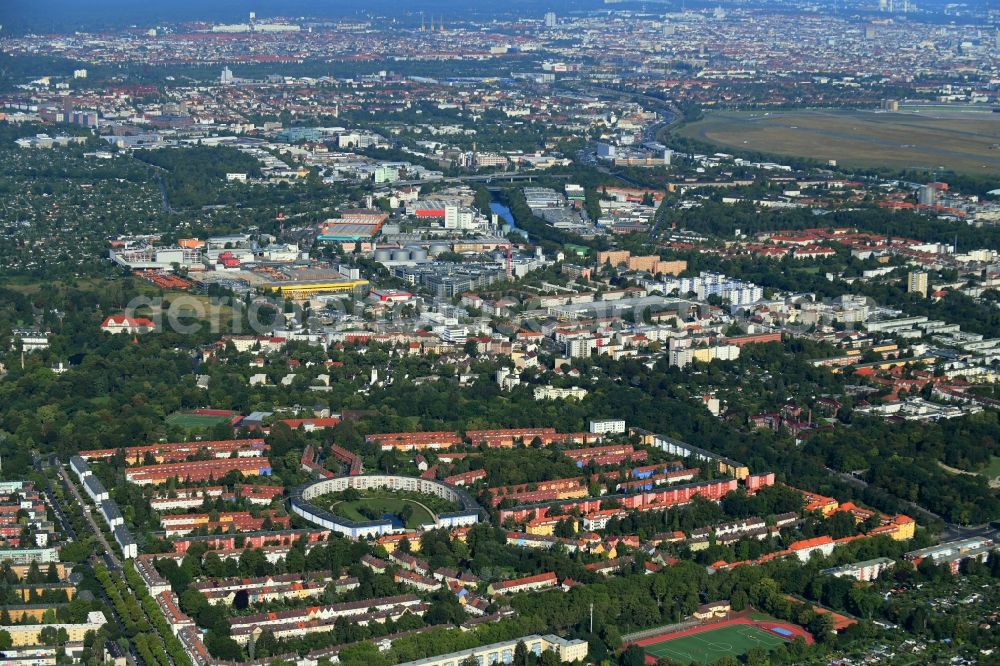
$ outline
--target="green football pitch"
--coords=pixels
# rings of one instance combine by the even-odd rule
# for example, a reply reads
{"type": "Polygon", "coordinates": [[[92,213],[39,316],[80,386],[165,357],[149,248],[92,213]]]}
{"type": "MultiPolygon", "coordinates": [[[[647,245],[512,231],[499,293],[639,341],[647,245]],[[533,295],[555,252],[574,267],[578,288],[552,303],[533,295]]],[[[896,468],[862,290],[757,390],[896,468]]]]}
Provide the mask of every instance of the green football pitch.
{"type": "Polygon", "coordinates": [[[726,655],[740,656],[755,648],[761,648],[768,651],[785,642],[782,638],[755,626],[743,624],[736,624],[678,637],[644,647],[645,653],[657,659],[665,657],[681,663],[707,664],[717,660],[726,655]]]}
{"type": "Polygon", "coordinates": [[[166,424],[179,427],[187,431],[192,431],[208,429],[220,423],[225,423],[229,421],[231,417],[227,416],[210,415],[196,414],[184,412],[178,412],[166,417],[166,424]]]}

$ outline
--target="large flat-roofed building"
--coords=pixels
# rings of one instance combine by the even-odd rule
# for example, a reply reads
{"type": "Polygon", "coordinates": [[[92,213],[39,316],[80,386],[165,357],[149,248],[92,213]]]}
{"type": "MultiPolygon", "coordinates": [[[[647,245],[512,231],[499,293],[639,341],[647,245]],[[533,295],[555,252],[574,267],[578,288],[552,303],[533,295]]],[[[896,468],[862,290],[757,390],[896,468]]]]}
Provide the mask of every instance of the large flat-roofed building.
{"type": "Polygon", "coordinates": [[[421,529],[468,527],[480,521],[480,507],[470,494],[460,488],[429,479],[391,475],[357,475],[336,477],[305,484],[292,491],[290,501],[292,511],[309,522],[352,538],[364,538],[402,531],[398,526],[388,519],[355,522],[334,514],[310,503],[311,499],[325,494],[345,491],[348,487],[359,490],[380,489],[420,493],[440,497],[458,505],[458,510],[431,514],[434,523],[425,525],[421,529]]]}
{"type": "Polygon", "coordinates": [[[928,291],[928,277],[927,273],[919,271],[912,271],[908,273],[907,280],[907,293],[917,293],[926,298],[928,291]]]}
{"type": "Polygon", "coordinates": [[[669,454],[704,461],[717,468],[719,472],[730,475],[739,480],[743,480],[749,476],[749,470],[747,466],[741,463],[670,437],[649,432],[641,429],[636,428],[631,431],[640,436],[643,445],[658,448],[669,454]]]}
{"type": "Polygon", "coordinates": [[[588,394],[587,390],[580,387],[557,387],[550,385],[541,386],[535,387],[533,396],[536,401],[541,400],[551,400],[572,398],[578,400],[582,400],[588,394]]]}
{"type": "Polygon", "coordinates": [[[838,577],[849,577],[863,582],[867,582],[878,578],[881,574],[894,566],[894,560],[884,557],[880,557],[875,559],[854,563],[844,565],[823,570],[821,573],[831,575],[838,577]]]}
{"type": "Polygon", "coordinates": [[[389,217],[388,213],[379,210],[363,209],[350,209],[341,211],[341,220],[358,223],[371,224],[382,224],[387,221],[389,217]]]}
{"type": "MultiPolygon", "coordinates": [[[[71,565],[56,561],[58,557],[58,551],[51,549],[52,553],[52,559],[48,562],[56,568],[57,575],[60,581],[66,581],[68,576],[72,573],[73,569],[71,565]]],[[[18,580],[23,582],[32,570],[31,563],[19,563],[21,564],[13,563],[10,567],[12,573],[16,576],[18,580]]],[[[0,561],[10,560],[10,558],[0,554],[0,561]]],[[[5,551],[8,553],[12,551],[5,551]]]]}
{"type": "Polygon", "coordinates": [[[140,248],[116,249],[109,252],[109,258],[120,266],[134,270],[149,269],[171,269],[175,264],[182,268],[200,265],[202,261],[202,254],[199,248],[167,247],[156,248],[152,247],[143,247],[140,248]]]}
{"type": "Polygon", "coordinates": [[[589,429],[591,433],[602,434],[622,434],[626,432],[626,425],[624,420],[620,419],[591,419],[589,422],[589,429]]]}
{"type": "MultiPolygon", "coordinates": [[[[438,297],[449,298],[486,287],[504,278],[505,274],[498,264],[472,263],[462,264],[447,262],[408,266],[394,266],[394,276],[410,284],[424,285],[438,297]]],[[[459,251],[456,245],[455,252],[459,251]]]]}
{"type": "Polygon", "coordinates": [[[83,136],[58,136],[52,137],[46,134],[39,134],[33,137],[26,137],[18,139],[15,142],[19,148],[41,148],[64,147],[73,144],[81,144],[85,142],[87,137],[83,136]]]}
{"type": "Polygon", "coordinates": [[[467,650],[445,654],[404,663],[398,666],[460,666],[470,657],[476,661],[477,666],[491,666],[495,664],[509,664],[513,662],[514,653],[519,642],[523,642],[529,651],[537,656],[548,650],[554,651],[561,662],[572,662],[581,661],[586,658],[588,650],[588,642],[578,639],[566,639],[553,635],[531,635],[516,639],[495,643],[467,650]]]}
{"type": "Polygon", "coordinates": [[[45,564],[58,562],[58,550],[54,548],[9,548],[7,549],[0,549],[0,562],[8,562],[12,565],[29,565],[32,563],[45,564]]]}
{"type": "Polygon", "coordinates": [[[925,559],[930,559],[935,565],[947,565],[953,573],[957,572],[962,562],[971,559],[983,561],[998,547],[992,539],[985,537],[971,537],[969,538],[946,542],[933,546],[908,552],[903,556],[917,566],[925,559]]]}
{"type": "Polygon", "coordinates": [[[363,279],[349,280],[290,281],[265,283],[262,287],[278,295],[289,298],[298,299],[328,294],[349,294],[364,295],[368,290],[369,282],[363,279]]]}
{"type": "Polygon", "coordinates": [[[388,218],[388,214],[381,211],[361,209],[341,211],[341,218],[329,219],[322,223],[319,228],[318,240],[325,241],[355,241],[365,239],[370,239],[377,235],[388,218]]]}
{"type": "Polygon", "coordinates": [[[343,222],[328,222],[323,225],[317,238],[322,241],[356,241],[364,239],[371,239],[376,235],[379,229],[379,225],[360,222],[353,222],[345,221],[343,222]]]}
{"type": "Polygon", "coordinates": [[[88,632],[95,632],[107,623],[105,615],[99,611],[93,611],[88,614],[86,621],[78,624],[37,624],[15,625],[2,625],[0,628],[9,634],[14,647],[41,645],[41,634],[44,628],[50,627],[56,630],[65,630],[68,637],[68,642],[82,641],[88,632]]]}
{"type": "Polygon", "coordinates": [[[56,648],[52,647],[36,647],[14,648],[4,650],[0,650],[0,666],[56,666],[57,662],[56,648]]]}
{"type": "Polygon", "coordinates": [[[14,329],[12,332],[12,349],[16,349],[19,343],[21,351],[30,352],[49,348],[49,333],[45,331],[30,329],[14,329]]]}
{"type": "Polygon", "coordinates": [[[597,253],[598,265],[609,264],[614,267],[625,264],[630,271],[643,271],[655,274],[671,275],[676,276],[687,270],[687,262],[683,260],[661,260],[658,255],[632,256],[630,250],[610,250],[597,253]]]}

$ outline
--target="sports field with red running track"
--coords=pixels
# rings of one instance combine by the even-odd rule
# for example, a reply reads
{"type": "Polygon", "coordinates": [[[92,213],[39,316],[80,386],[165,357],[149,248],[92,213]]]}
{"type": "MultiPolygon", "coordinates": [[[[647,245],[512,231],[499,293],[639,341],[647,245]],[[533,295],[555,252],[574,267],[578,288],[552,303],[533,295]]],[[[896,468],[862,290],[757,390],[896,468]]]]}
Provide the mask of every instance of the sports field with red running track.
{"type": "Polygon", "coordinates": [[[654,666],[659,658],[668,657],[681,663],[710,663],[726,655],[739,656],[754,648],[762,648],[767,651],[801,636],[809,645],[813,643],[812,635],[800,627],[773,619],[755,620],[748,614],[716,622],[707,623],[679,631],[655,635],[630,643],[643,648],[646,653],[646,663],[654,666]]]}

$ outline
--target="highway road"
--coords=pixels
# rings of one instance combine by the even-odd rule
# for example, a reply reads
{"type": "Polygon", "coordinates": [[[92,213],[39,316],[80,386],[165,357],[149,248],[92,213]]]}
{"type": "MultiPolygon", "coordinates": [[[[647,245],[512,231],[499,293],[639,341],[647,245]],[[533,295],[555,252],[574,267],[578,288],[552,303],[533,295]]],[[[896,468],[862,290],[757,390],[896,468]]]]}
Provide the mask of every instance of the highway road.
{"type": "MultiPolygon", "coordinates": [[[[673,103],[653,96],[641,93],[583,85],[576,85],[567,81],[565,85],[572,91],[596,97],[613,97],[623,100],[642,104],[646,107],[654,109],[661,115],[661,120],[643,129],[643,142],[649,142],[657,141],[661,132],[682,123],[683,114],[673,103]]],[[[577,161],[588,164],[604,174],[615,177],[636,187],[645,188],[645,184],[634,180],[597,160],[589,150],[584,150],[577,157],[577,161]]]]}
{"type": "Polygon", "coordinates": [[[644,140],[654,140],[660,131],[665,128],[673,127],[681,123],[683,119],[683,114],[672,102],[653,96],[642,93],[584,85],[579,85],[570,88],[574,91],[597,97],[616,97],[620,99],[633,101],[655,109],[663,116],[662,120],[644,130],[644,140]]]}

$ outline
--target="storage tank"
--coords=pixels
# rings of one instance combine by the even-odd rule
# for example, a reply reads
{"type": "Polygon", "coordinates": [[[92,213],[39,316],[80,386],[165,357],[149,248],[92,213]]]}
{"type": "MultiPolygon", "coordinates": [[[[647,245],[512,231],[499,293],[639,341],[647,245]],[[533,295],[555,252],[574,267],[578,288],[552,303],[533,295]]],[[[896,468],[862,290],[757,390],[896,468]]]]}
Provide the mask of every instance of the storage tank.
{"type": "Polygon", "coordinates": [[[411,249],[410,250],[410,257],[411,261],[416,261],[420,262],[428,260],[428,251],[421,247],[416,247],[411,249]]]}
{"type": "Polygon", "coordinates": [[[451,245],[444,243],[432,243],[429,249],[431,254],[437,255],[451,250],[451,245]]]}
{"type": "Polygon", "coordinates": [[[409,261],[410,257],[410,251],[403,248],[398,249],[391,251],[391,257],[393,261],[409,261]]]}
{"type": "Polygon", "coordinates": [[[374,255],[375,261],[380,262],[386,262],[392,260],[392,251],[388,249],[376,249],[374,255]]]}

